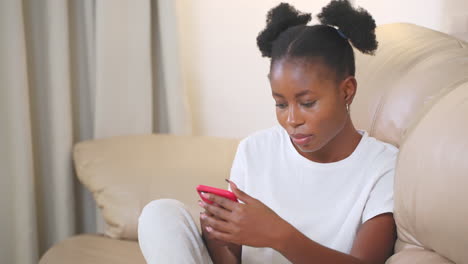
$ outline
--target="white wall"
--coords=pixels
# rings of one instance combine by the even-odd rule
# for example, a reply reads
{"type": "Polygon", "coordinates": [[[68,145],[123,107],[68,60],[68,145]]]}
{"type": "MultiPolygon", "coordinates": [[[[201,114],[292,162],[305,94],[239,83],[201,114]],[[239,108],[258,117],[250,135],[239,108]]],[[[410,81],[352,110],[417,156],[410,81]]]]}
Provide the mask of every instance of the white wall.
{"type": "Polygon", "coordinates": [[[355,0],[356,6],[361,6],[369,11],[373,15],[376,20],[377,24],[383,24],[395,22],[409,22],[453,35],[468,41],[468,0],[413,0],[409,1],[399,0],[390,1],[376,0],[355,0]]]}
{"type": "MultiPolygon", "coordinates": [[[[179,34],[182,62],[182,71],[189,94],[189,99],[193,116],[194,134],[227,137],[243,137],[256,130],[274,125],[276,121],[274,110],[274,103],[267,78],[269,63],[267,59],[262,57],[256,45],[256,35],[264,28],[267,10],[281,2],[268,0],[257,1],[247,0],[226,1],[212,0],[185,0],[177,2],[179,34]]],[[[317,12],[318,8],[327,3],[327,0],[314,1],[308,0],[289,1],[300,10],[317,12]]]]}
{"type": "MultiPolygon", "coordinates": [[[[205,135],[225,137],[243,137],[256,130],[269,127],[275,124],[274,102],[271,96],[267,75],[269,62],[266,58],[262,58],[256,44],[256,36],[265,25],[265,18],[268,10],[280,2],[271,0],[240,0],[232,1],[210,0],[181,0],[176,2],[182,74],[189,96],[195,135],[205,135]]],[[[375,0],[356,0],[357,4],[369,10],[379,24],[394,22],[410,22],[466,37],[468,23],[467,0],[414,0],[410,1],[398,0],[391,1],[375,0]]],[[[329,0],[291,0],[290,3],[300,10],[316,15],[329,0]]]]}

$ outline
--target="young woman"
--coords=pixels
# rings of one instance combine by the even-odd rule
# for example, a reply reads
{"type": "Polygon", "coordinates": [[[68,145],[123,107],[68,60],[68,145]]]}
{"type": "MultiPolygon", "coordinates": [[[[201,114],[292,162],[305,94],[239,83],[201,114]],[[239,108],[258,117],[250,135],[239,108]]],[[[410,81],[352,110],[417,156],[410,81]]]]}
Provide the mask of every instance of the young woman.
{"type": "Polygon", "coordinates": [[[356,130],[350,117],[350,108],[357,89],[352,45],[361,52],[371,54],[376,50],[375,23],[371,16],[363,9],[354,10],[347,0],[336,0],[326,6],[318,16],[321,24],[308,26],[312,15],[299,12],[291,6],[283,3],[272,9],[267,16],[267,27],[258,35],[257,42],[263,56],[271,58],[269,78],[272,94],[276,102],[276,113],[279,125],[253,134],[241,141],[231,170],[230,188],[242,203],[237,203],[213,194],[204,195],[215,204],[199,203],[206,211],[200,215],[203,240],[199,236],[195,225],[183,205],[173,200],[158,200],[146,206],[140,218],[139,233],[141,250],[149,263],[383,263],[392,253],[396,235],[393,212],[393,179],[397,148],[371,137],[364,131],[356,130]]]}

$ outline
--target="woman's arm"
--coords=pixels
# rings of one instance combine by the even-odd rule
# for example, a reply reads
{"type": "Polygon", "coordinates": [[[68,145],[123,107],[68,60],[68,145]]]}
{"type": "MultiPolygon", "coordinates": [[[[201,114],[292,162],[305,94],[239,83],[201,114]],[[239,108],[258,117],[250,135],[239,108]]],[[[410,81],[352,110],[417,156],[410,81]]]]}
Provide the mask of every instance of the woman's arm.
{"type": "Polygon", "coordinates": [[[377,216],[367,221],[363,224],[358,232],[350,255],[323,246],[311,240],[289,224],[283,226],[281,232],[284,239],[278,240],[276,244],[272,247],[281,253],[293,263],[310,263],[312,259],[316,263],[366,263],[364,264],[384,263],[392,255],[396,236],[396,231],[393,214],[390,213],[377,216]]]}
{"type": "Polygon", "coordinates": [[[293,263],[332,263],[336,264],[343,263],[363,263],[367,264],[382,263],[392,254],[395,240],[395,225],[392,214],[383,214],[375,217],[365,222],[358,231],[351,253],[346,254],[321,245],[308,238],[258,200],[246,194],[240,190],[231,181],[231,188],[236,195],[244,204],[237,203],[222,197],[211,194],[204,194],[206,198],[221,206],[214,206],[201,202],[201,206],[207,210],[212,216],[206,215],[205,222],[211,229],[207,230],[213,238],[228,242],[256,247],[270,247],[280,252],[293,263]]]}
{"type": "Polygon", "coordinates": [[[202,236],[211,258],[214,264],[220,263],[233,264],[237,264],[241,263],[241,254],[242,246],[235,244],[218,240],[212,236],[210,232],[207,231],[207,225],[205,220],[207,215],[213,216],[209,212],[205,212],[200,214],[200,223],[202,232],[202,236]]]}

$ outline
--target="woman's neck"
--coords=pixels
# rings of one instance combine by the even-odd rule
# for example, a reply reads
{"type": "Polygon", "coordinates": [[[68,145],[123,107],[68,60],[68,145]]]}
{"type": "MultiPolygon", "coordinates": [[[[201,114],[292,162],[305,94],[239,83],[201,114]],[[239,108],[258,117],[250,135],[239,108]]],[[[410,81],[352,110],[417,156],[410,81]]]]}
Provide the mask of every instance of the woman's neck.
{"type": "Polygon", "coordinates": [[[306,153],[301,153],[304,157],[315,162],[323,163],[327,163],[336,162],[344,159],[350,156],[354,151],[358,145],[362,137],[362,136],[355,128],[350,118],[348,120],[343,128],[337,135],[318,151],[306,153]]]}

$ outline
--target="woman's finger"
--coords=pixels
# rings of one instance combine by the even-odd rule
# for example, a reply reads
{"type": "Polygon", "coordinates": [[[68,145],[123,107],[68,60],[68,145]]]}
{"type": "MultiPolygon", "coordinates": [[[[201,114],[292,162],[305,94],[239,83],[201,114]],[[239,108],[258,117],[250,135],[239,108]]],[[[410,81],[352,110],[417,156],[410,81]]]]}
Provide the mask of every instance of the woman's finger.
{"type": "Polygon", "coordinates": [[[232,225],[225,221],[218,219],[214,217],[210,217],[206,215],[203,215],[201,216],[205,223],[205,225],[209,226],[216,230],[220,232],[227,233],[232,233],[234,229],[232,226],[232,225]]]}
{"type": "Polygon", "coordinates": [[[213,202],[213,205],[219,205],[219,206],[229,210],[232,211],[235,207],[237,203],[224,197],[209,193],[202,193],[202,195],[204,198],[213,202]]]}
{"type": "Polygon", "coordinates": [[[232,237],[230,234],[221,232],[216,230],[209,226],[208,226],[204,228],[206,229],[205,230],[209,232],[212,237],[218,240],[219,240],[230,243],[235,243],[235,241],[233,241],[232,237]]]}
{"type": "MultiPolygon", "coordinates": [[[[213,214],[205,209],[203,213],[208,215],[209,216],[215,216],[213,214]]],[[[200,201],[199,200],[199,202],[200,202],[200,201]]]]}
{"type": "Polygon", "coordinates": [[[246,204],[253,201],[255,199],[244,192],[242,190],[238,189],[237,185],[232,181],[226,179],[229,183],[232,191],[237,197],[240,200],[246,204]]]}
{"type": "Polygon", "coordinates": [[[213,215],[210,217],[214,217],[219,218],[223,220],[228,220],[230,216],[231,212],[221,207],[218,207],[214,205],[211,205],[202,201],[199,201],[199,205],[204,208],[207,212],[211,213],[213,215]]]}

